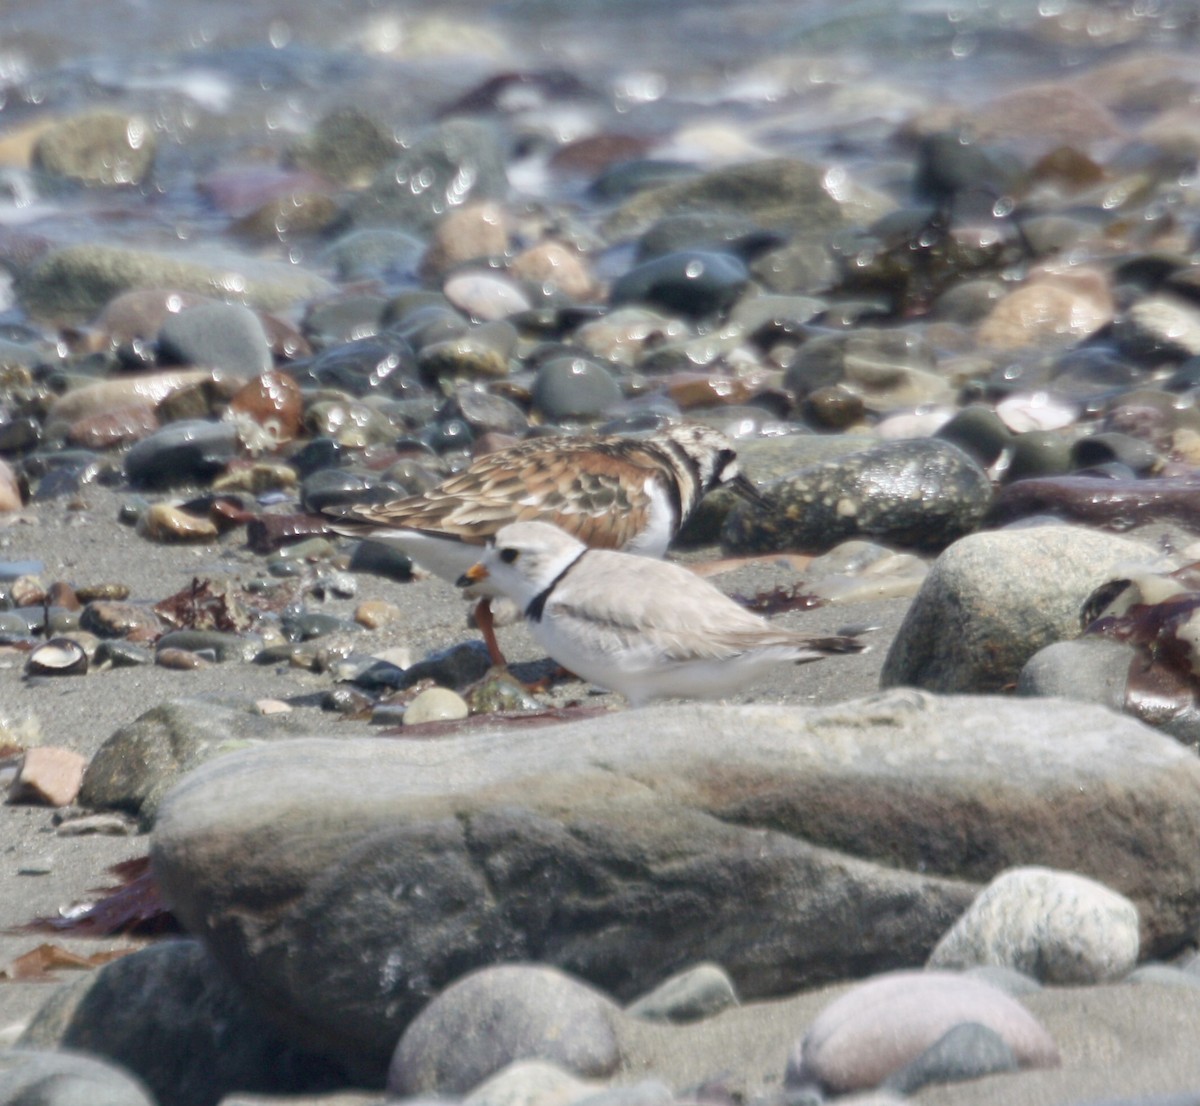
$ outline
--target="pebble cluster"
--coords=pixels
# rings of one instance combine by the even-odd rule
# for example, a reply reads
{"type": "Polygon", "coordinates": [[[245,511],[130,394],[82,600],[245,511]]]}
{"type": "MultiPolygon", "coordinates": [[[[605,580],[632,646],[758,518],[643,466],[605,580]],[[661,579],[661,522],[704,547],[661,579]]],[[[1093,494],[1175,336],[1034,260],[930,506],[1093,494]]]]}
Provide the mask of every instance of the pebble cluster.
{"type": "MultiPolygon", "coordinates": [[[[244,1094],[457,1101],[474,1106],[655,1106],[699,1102],[799,1106],[857,1093],[893,1103],[939,1083],[981,1088],[1006,1079],[1059,1103],[1200,1087],[1189,1058],[1155,1052],[1087,1079],[1104,1010],[1132,1041],[1145,987],[1181,1022],[1200,1013],[1199,761],[1200,319],[1197,81],[1191,61],[1096,20],[1082,33],[1064,4],[1047,25],[1089,64],[965,107],[858,87],[820,102],[825,158],[792,136],[805,117],[714,123],[682,96],[661,105],[666,137],[565,71],[496,65],[404,126],[371,105],[335,106],[247,160],[235,141],[191,148],[145,112],[119,105],[30,114],[0,133],[0,161],[47,215],[0,232],[0,660],[38,689],[120,668],[298,667],[323,678],[318,710],[178,698],[135,711],[92,757],[40,743],[0,711],[0,773],[9,801],[122,816],[148,834],[155,876],[188,937],[139,949],[56,995],[0,1056],[0,1100],[232,1106],[244,1094]],[[378,544],[334,538],[320,511],[423,491],[481,454],[531,435],[645,432],[684,418],[728,432],[766,505],[710,496],[680,544],[800,564],[792,595],[858,612],[888,600],[909,604],[894,639],[879,642],[882,694],[821,709],[744,703],[585,715],[501,672],[467,631],[425,655],[375,648],[374,636],[402,622],[410,561],[378,544]],[[136,575],[100,583],[24,553],[20,522],[43,512],[86,512],[101,487],[144,545],[236,551],[239,573],[182,578],[175,594],[146,596],[136,575]],[[100,213],[140,209],[186,179],[179,228],[108,232],[100,213]],[[337,716],[401,726],[412,741],[328,735],[337,716]],[[394,600],[356,602],[363,572],[396,582],[394,600]]],[[[815,58],[782,55],[755,72],[784,102],[821,86],[815,58]]],[[[497,45],[452,20],[423,42],[497,45]]]]}

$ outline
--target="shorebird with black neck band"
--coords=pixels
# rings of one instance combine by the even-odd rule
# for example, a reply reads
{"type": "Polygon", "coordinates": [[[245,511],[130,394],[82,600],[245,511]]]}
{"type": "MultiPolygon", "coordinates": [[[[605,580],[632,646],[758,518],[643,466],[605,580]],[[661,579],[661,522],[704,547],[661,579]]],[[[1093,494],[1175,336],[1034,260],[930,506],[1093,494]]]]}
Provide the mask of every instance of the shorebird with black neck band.
{"type": "MultiPolygon", "coordinates": [[[[648,557],[661,557],[705,495],[722,485],[755,502],[762,497],[739,469],[735,449],[726,435],[703,425],[673,425],[646,437],[596,436],[536,438],[481,457],[464,470],[424,493],[388,502],[326,509],[330,528],[338,533],[378,541],[398,548],[427,570],[453,583],[478,560],[484,545],[501,528],[517,521],[536,520],[554,524],[589,547],[619,550],[648,557]]],[[[483,581],[468,594],[482,597],[475,616],[495,664],[505,663],[492,626],[489,600],[498,593],[483,581]]]]}
{"type": "Polygon", "coordinates": [[[677,565],[610,550],[591,549],[557,527],[539,522],[518,522],[500,529],[480,560],[459,578],[461,587],[488,582],[519,605],[536,640],[558,664],[586,680],[624,695],[634,707],[658,698],[722,698],[739,691],[779,665],[810,662],[831,655],[861,651],[865,646],[852,636],[809,637],[778,628],[744,608],[707,581],[677,565]]]}

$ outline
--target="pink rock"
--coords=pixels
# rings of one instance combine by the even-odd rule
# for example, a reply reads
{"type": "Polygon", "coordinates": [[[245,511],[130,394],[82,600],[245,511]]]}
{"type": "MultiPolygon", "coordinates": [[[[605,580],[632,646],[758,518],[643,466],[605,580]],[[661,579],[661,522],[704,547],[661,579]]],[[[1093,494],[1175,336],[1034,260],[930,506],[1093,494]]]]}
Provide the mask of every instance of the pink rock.
{"type": "Polygon", "coordinates": [[[1022,1067],[1056,1067],[1061,1061],[1056,1043],[1028,1010],[1008,994],[980,980],[950,972],[900,971],[874,977],[841,996],[820,1013],[788,1061],[787,1084],[794,1087],[818,1084],[833,1094],[872,1088],[920,1055],[954,1026],[968,1022],[979,1023],[1002,1037],[1022,1067]]]}
{"type": "Polygon", "coordinates": [[[10,512],[18,510],[23,506],[19,484],[15,472],[5,461],[0,460],[0,513],[10,512]]]}
{"type": "Polygon", "coordinates": [[[81,755],[59,747],[36,746],[26,750],[21,768],[9,792],[9,802],[40,803],[57,807],[69,805],[77,796],[81,786],[87,759],[81,755]]]}
{"type": "Polygon", "coordinates": [[[106,414],[141,405],[155,405],[174,393],[213,378],[214,374],[210,368],[169,370],[103,380],[68,391],[52,402],[47,418],[48,423],[58,422],[73,423],[80,419],[106,414]]]}

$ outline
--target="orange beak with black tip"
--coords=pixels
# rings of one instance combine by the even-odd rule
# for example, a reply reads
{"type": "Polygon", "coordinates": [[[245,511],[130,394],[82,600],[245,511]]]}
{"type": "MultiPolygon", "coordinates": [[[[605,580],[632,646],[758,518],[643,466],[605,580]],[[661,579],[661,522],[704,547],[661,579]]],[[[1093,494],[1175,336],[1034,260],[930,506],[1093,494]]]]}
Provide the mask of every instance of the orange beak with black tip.
{"type": "Polygon", "coordinates": [[[462,574],[456,581],[456,586],[464,588],[480,582],[489,576],[488,570],[481,562],[477,562],[462,574]]]}

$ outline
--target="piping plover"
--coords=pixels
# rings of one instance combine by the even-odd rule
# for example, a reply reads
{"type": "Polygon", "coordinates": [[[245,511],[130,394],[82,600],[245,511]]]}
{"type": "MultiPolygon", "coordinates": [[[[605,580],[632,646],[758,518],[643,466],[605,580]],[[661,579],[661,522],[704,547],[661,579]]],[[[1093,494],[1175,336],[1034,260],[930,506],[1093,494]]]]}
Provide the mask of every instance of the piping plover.
{"type": "Polygon", "coordinates": [[[818,660],[825,655],[862,651],[863,645],[851,636],[809,637],[772,627],[765,619],[744,609],[710,583],[677,565],[617,551],[593,549],[546,522],[513,523],[500,529],[478,563],[460,577],[462,587],[488,580],[522,609],[535,638],[557,663],[595,684],[622,693],[635,707],[655,698],[720,698],[740,690],[776,665],[818,660]]]}
{"type": "MultiPolygon", "coordinates": [[[[610,436],[537,438],[481,457],[463,471],[422,494],[379,504],[326,509],[331,530],[396,546],[428,570],[453,583],[480,558],[483,545],[504,525],[529,518],[550,522],[589,545],[660,558],[705,494],[722,484],[752,500],[762,500],[752,483],[740,472],[732,442],[719,431],[700,425],[675,425],[644,438],[610,436]]],[[[475,615],[495,664],[505,663],[492,631],[489,599],[499,593],[485,581],[470,593],[484,597],[475,615]]]]}

